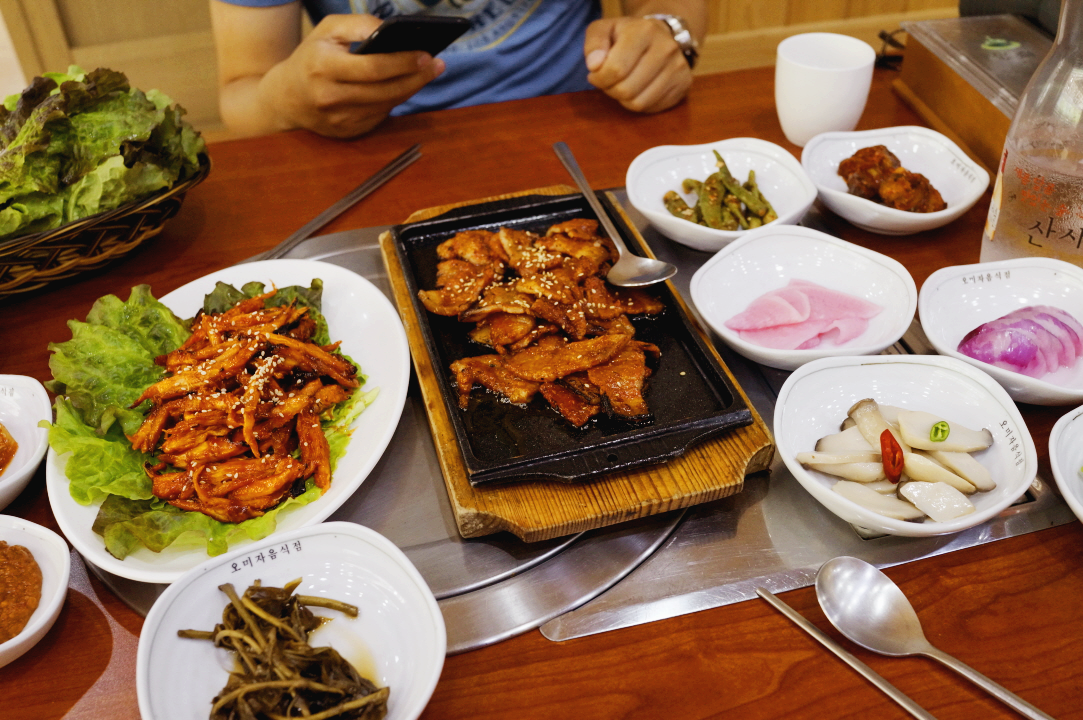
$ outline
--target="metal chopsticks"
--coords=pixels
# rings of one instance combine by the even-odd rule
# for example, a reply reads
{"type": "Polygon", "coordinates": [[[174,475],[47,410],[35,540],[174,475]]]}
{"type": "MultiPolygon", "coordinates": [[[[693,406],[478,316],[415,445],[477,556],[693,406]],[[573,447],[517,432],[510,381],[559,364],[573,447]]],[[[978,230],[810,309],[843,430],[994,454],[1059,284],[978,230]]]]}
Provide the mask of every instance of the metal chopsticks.
{"type": "Polygon", "coordinates": [[[308,222],[301,228],[272,249],[252,257],[250,261],[281,258],[291,250],[341,214],[403,170],[421,157],[420,144],[415,144],[370,177],[333,205],[308,222]]]}
{"type": "Polygon", "coordinates": [[[913,716],[922,720],[937,720],[933,716],[864,663],[840,646],[797,612],[770,592],[763,588],[756,588],[757,594],[829,650],[890,697],[913,716]]]}

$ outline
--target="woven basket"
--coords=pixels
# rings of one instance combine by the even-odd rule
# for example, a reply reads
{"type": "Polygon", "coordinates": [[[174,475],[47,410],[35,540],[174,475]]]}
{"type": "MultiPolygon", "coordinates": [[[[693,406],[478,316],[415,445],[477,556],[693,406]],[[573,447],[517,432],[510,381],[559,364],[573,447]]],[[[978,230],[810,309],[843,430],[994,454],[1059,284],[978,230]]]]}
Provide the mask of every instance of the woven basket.
{"type": "Polygon", "coordinates": [[[210,160],[204,155],[197,173],[188,179],[156,194],[112,210],[87,217],[51,230],[0,241],[0,300],[16,294],[33,291],[54,282],[100,268],[132,251],[144,241],[158,234],[168,220],[178,213],[187,191],[205,179],[210,170],[210,160]]]}

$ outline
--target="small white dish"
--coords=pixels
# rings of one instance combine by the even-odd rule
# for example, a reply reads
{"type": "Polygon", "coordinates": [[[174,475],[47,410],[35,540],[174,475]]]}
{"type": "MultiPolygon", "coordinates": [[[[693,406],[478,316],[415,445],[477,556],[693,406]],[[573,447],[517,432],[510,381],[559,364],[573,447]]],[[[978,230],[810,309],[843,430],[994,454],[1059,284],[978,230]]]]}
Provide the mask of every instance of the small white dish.
{"type": "Polygon", "coordinates": [[[0,667],[7,665],[34,647],[48,632],[59,615],[65,600],[68,587],[70,571],[70,553],[68,545],[60,536],[48,529],[17,517],[0,515],[0,540],[12,545],[19,545],[27,548],[33,556],[41,571],[42,577],[41,597],[38,606],[21,632],[6,642],[0,644],[0,667]]]}
{"type": "MultiPolygon", "coordinates": [[[[376,398],[355,421],[346,454],[338,461],[329,489],[318,500],[303,506],[287,509],[276,519],[279,532],[317,523],[327,518],[358,489],[384,452],[396,428],[405,403],[411,365],[407,340],[397,310],[376,286],[350,270],[324,262],[286,259],[255,262],[230,267],[191,282],[160,299],[181,318],[192,317],[202,306],[204,297],[220,280],[238,287],[255,280],[270,286],[310,285],[315,278],[323,279],[323,308],[332,340],[341,340],[341,350],[357,362],[368,379],[361,391],[380,390],[376,398]]],[[[46,483],[50,504],[61,530],[76,549],[90,562],[109,573],[140,582],[168,584],[207,559],[206,546],[176,543],[157,554],[142,546],[120,561],[108,552],[101,537],[91,530],[100,504],[80,505],[71,498],[64,470],[65,460],[49,449],[46,467],[46,483]]]]}
{"type": "Polygon", "coordinates": [[[174,582],[153,604],[140,634],[136,663],[138,703],[143,720],[205,720],[232,667],[233,656],[208,641],[179,638],[177,632],[183,629],[213,630],[229,600],[218,586],[231,582],[239,596],[257,580],[276,588],[300,577],[297,594],[322,596],[357,606],[360,614],[354,619],[332,610],[312,608],[314,613],[331,619],[309,637],[313,647],[331,646],[376,685],[390,688],[387,720],[415,720],[423,711],[439,679],[446,652],[446,627],[433,593],[403,552],[377,532],[350,522],[331,522],[283,533],[203,563],[174,582]],[[177,668],[184,668],[184,682],[177,682],[177,668]]]}
{"type": "Polygon", "coordinates": [[[820,198],[831,210],[856,226],[874,233],[889,235],[907,235],[943,226],[955,220],[972,207],[983,194],[989,183],[989,174],[983,167],[972,160],[952,141],[940,133],[918,126],[901,126],[874,130],[824,133],[816,136],[803,148],[801,164],[818,189],[820,198]],[[845,182],[838,172],[839,163],[860,149],[883,144],[900,159],[902,167],[925,176],[948,204],[944,210],[930,213],[917,213],[894,209],[849,193],[845,182]]]}
{"type": "Polygon", "coordinates": [[[42,461],[48,446],[48,430],[39,426],[40,421],[52,421],[52,410],[48,395],[41,383],[31,377],[16,375],[0,375],[0,421],[18,445],[15,455],[0,475],[0,510],[4,509],[25,489],[42,461]]]}
{"type": "Polygon", "coordinates": [[[988,364],[962,354],[956,349],[966,334],[983,324],[1026,306],[1047,305],[1064,310],[1083,323],[1083,270],[1067,262],[1046,258],[1033,257],[943,268],[930,275],[919,292],[919,317],[928,339],[939,354],[956,358],[974,365],[995,378],[1016,401],[1041,405],[1072,405],[1083,403],[1083,360],[1069,368],[1064,368],[1038,379],[988,364]]]}
{"type": "Polygon", "coordinates": [[[691,296],[698,311],[715,332],[735,351],[758,363],[783,370],[791,370],[821,357],[876,354],[893,344],[905,333],[913,319],[918,297],[915,283],[906,269],[894,259],[815,230],[798,226],[776,226],[772,224],[750,232],[722,249],[696,272],[691,281],[691,296]],[[725,325],[726,321],[744,310],[751,302],[765,293],[785,286],[793,279],[812,281],[829,289],[846,293],[880,305],[884,309],[871,319],[862,335],[840,346],[825,342],[814,348],[799,350],[782,350],[763,347],[747,341],[725,325]]]}
{"type": "Polygon", "coordinates": [[[1063,498],[1080,521],[1083,521],[1083,458],[1083,407],[1077,407],[1059,419],[1052,429],[1049,439],[1049,456],[1052,473],[1063,498]]]}
{"type": "Polygon", "coordinates": [[[714,151],[719,151],[735,178],[744,183],[750,170],[755,170],[757,183],[766,199],[771,203],[779,217],[770,226],[796,224],[802,219],[816,197],[816,188],[794,156],[779,145],[755,138],[733,138],[712,143],[689,146],[668,145],[652,148],[642,153],[633,160],[626,174],[626,189],[630,203],[662,234],[677,242],[701,251],[715,251],[743,235],[746,230],[728,231],[705,227],[672,215],[665,207],[662,197],[671,189],[692,203],[696,197],[682,193],[681,182],[689,178],[702,181],[717,170],[714,151]]]}
{"type": "Polygon", "coordinates": [[[1033,440],[1014,402],[994,380],[977,368],[952,358],[936,356],[884,356],[825,358],[802,366],[786,380],[776,401],[773,427],[777,451],[794,477],[816,500],[845,521],[864,528],[892,535],[923,537],[954,533],[982,523],[1003,511],[1024,494],[1036,476],[1038,459],[1033,440]],[[812,450],[820,437],[837,432],[852,405],[863,398],[874,398],[878,403],[934,413],[974,429],[988,428],[993,434],[993,446],[972,455],[989,470],[996,488],[970,496],[975,512],[947,522],[909,522],[884,517],[846,499],[831,490],[839,478],[806,468],[794,459],[799,452],[812,450]]]}

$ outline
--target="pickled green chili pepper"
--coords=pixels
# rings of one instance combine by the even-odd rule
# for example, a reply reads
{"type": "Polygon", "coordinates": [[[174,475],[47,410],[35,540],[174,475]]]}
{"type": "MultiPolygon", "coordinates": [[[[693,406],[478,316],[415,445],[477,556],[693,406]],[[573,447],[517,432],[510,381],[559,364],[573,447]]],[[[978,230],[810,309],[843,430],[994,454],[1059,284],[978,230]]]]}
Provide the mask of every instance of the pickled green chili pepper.
{"type": "Polygon", "coordinates": [[[950,429],[949,424],[945,421],[939,421],[932,426],[930,432],[930,440],[933,442],[942,442],[946,440],[950,433],[950,429]]]}

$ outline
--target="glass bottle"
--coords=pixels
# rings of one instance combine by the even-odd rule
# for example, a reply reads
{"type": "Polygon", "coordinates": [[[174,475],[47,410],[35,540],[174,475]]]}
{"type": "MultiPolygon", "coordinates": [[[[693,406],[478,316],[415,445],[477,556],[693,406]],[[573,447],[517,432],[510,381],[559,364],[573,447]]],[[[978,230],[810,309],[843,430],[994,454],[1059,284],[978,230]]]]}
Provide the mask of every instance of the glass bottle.
{"type": "Polygon", "coordinates": [[[1083,266],[1083,0],[1062,0],[1058,31],[1050,52],[1038,67],[1025,89],[1006,138],[983,237],[980,260],[984,262],[1026,256],[1052,257],[1083,266]]]}

